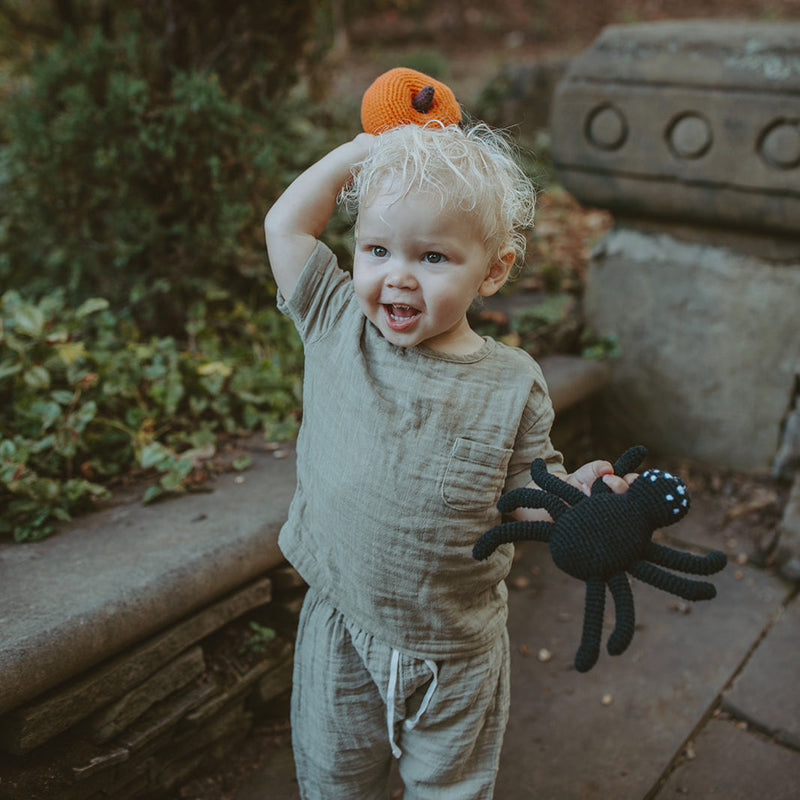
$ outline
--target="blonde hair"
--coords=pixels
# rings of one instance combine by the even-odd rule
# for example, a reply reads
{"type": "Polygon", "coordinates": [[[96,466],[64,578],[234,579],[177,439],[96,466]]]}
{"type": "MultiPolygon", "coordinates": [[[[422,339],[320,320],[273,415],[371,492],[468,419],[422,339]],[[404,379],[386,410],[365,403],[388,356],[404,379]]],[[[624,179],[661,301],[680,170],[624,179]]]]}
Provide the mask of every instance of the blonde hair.
{"type": "Polygon", "coordinates": [[[340,200],[350,213],[357,214],[359,208],[390,186],[393,193],[403,197],[412,192],[424,192],[439,197],[443,209],[456,209],[472,215],[476,220],[488,251],[494,259],[507,247],[513,248],[516,262],[521,263],[524,258],[526,243],[525,231],[533,225],[535,188],[516,161],[514,147],[506,136],[481,122],[465,128],[431,123],[425,126],[410,124],[394,128],[380,134],[368,157],[355,167],[352,181],[341,191],[340,200]]]}

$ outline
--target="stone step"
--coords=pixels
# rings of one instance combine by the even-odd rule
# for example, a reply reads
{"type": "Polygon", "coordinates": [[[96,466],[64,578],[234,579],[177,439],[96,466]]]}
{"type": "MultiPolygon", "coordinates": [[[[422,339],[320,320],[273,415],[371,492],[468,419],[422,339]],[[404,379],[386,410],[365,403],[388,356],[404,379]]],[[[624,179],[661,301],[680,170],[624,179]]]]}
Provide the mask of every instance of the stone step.
{"type": "Polygon", "coordinates": [[[32,544],[0,543],[0,628],[3,645],[0,649],[0,713],[14,708],[191,615],[255,579],[283,561],[276,540],[295,487],[294,451],[288,447],[280,460],[268,452],[253,452],[253,467],[244,474],[224,474],[213,483],[213,491],[147,506],[136,503],[107,509],[76,519],[54,537],[32,544]]]}

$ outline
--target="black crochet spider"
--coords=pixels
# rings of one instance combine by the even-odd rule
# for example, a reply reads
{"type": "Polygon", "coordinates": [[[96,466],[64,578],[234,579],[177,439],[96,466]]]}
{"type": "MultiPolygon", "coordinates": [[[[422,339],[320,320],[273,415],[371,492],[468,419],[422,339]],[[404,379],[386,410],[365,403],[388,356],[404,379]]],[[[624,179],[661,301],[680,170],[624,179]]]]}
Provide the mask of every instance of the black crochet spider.
{"type": "MultiPolygon", "coordinates": [[[[575,669],[584,673],[593,667],[599,655],[605,600],[605,584],[609,587],[616,606],[616,626],[607,643],[609,655],[618,655],[626,650],[633,637],[635,618],[633,598],[626,572],[645,582],[690,601],[711,599],[717,594],[713,584],[673,575],[660,567],[665,567],[689,574],[710,575],[723,569],[727,561],[725,554],[717,550],[700,557],[650,541],[654,530],[678,521],[687,514],[690,503],[688,489],[680,478],[661,470],[649,469],[636,478],[624,494],[614,494],[600,477],[593,485],[590,497],[548,472],[543,459],[536,459],[531,465],[531,477],[543,490],[523,488],[510,491],[500,498],[497,508],[505,514],[519,507],[547,509],[554,521],[516,521],[500,524],[483,534],[473,548],[474,559],[485,560],[501,544],[519,540],[534,540],[548,543],[553,561],[563,572],[586,582],[585,612],[581,642],[575,658],[575,669]]],[[[614,475],[622,476],[635,470],[648,452],[643,446],[629,448],[614,464],[614,475]]]]}

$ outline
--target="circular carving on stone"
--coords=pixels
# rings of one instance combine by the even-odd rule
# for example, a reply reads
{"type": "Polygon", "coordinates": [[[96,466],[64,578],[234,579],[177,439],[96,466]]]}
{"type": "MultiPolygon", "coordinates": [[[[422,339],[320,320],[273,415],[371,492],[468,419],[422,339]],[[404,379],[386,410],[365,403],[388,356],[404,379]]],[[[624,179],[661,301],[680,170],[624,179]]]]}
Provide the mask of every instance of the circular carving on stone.
{"type": "Polygon", "coordinates": [[[617,150],[625,143],[628,133],[627,122],[622,112],[611,104],[604,104],[592,110],[588,116],[585,128],[585,134],[588,141],[595,146],[604,150],[617,150]]]}
{"type": "Polygon", "coordinates": [[[710,124],[702,115],[696,112],[687,112],[674,119],[667,130],[667,142],[673,154],[684,159],[696,159],[702,157],[710,148],[713,142],[713,137],[710,124]]]}
{"type": "Polygon", "coordinates": [[[762,135],[758,147],[759,155],[771,166],[780,169],[792,169],[800,165],[800,120],[791,120],[781,119],[769,125],[762,135]]]}

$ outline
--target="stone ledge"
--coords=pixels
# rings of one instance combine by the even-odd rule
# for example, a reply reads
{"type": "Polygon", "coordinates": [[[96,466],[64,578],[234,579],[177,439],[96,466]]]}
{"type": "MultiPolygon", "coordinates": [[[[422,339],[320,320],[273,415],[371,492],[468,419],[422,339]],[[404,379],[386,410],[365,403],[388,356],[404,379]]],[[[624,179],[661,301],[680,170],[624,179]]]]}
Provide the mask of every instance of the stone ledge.
{"type": "Polygon", "coordinates": [[[64,800],[110,797],[120,800],[142,800],[169,796],[202,765],[219,761],[245,738],[257,718],[268,719],[286,705],[284,700],[269,704],[291,687],[293,636],[298,620],[293,609],[304,593],[304,584],[289,566],[283,565],[150,639],[89,670],[26,705],[0,716],[0,799],[49,800],[54,797],[64,800]],[[274,625],[274,638],[267,641],[252,640],[252,625],[274,625]]]}
{"type": "MultiPolygon", "coordinates": [[[[32,703],[0,715],[0,746],[17,755],[24,754],[57,736],[94,712],[104,708],[115,714],[112,704],[123,698],[124,703],[134,702],[135,694],[127,694],[137,686],[140,692],[143,682],[151,678],[158,683],[165,679],[157,671],[171,664],[173,669],[187,654],[187,648],[210,635],[247,611],[271,601],[271,582],[267,577],[257,581],[135,647],[126,649],[120,654],[36,699],[32,703]]],[[[127,722],[135,721],[153,702],[152,691],[145,703],[127,722]]],[[[204,672],[205,664],[201,662],[198,674],[204,672]]],[[[207,685],[201,688],[213,691],[213,687],[207,685]]],[[[126,746],[134,747],[126,741],[126,746]]]]}
{"type": "MultiPolygon", "coordinates": [[[[0,628],[3,644],[0,654],[0,714],[17,707],[161,631],[270,570],[283,561],[276,542],[295,487],[295,453],[288,447],[283,459],[262,451],[254,454],[254,465],[242,475],[225,474],[214,482],[213,491],[151,506],[135,504],[110,508],[74,521],[53,538],[29,545],[0,544],[0,628]]],[[[557,414],[579,403],[603,387],[609,374],[606,364],[557,355],[541,361],[557,414]]]]}
{"type": "Polygon", "coordinates": [[[264,573],[283,561],[277,546],[277,533],[284,519],[295,485],[294,452],[282,460],[265,453],[255,453],[253,468],[240,476],[225,474],[215,482],[213,492],[149,506],[135,504],[110,508],[74,521],[55,537],[31,545],[0,544],[0,628],[3,644],[0,650],[0,713],[17,706],[173,624],[264,573]]]}

